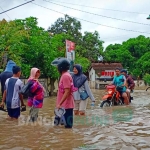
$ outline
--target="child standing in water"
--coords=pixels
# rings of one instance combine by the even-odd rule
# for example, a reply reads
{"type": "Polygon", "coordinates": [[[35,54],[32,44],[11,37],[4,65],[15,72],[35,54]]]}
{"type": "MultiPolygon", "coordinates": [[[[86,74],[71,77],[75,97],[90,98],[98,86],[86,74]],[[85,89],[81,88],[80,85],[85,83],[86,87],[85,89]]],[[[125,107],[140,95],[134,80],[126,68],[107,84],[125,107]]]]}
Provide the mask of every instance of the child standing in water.
{"type": "Polygon", "coordinates": [[[32,82],[32,86],[30,88],[30,93],[31,93],[29,97],[28,98],[28,106],[31,107],[29,114],[30,116],[30,121],[35,122],[33,121],[37,121],[38,116],[39,108],[42,108],[43,104],[44,94],[44,88],[40,83],[38,80],[40,76],[40,70],[37,68],[32,68],[30,74],[30,78],[29,76],[28,82],[32,82]]]}
{"type": "Polygon", "coordinates": [[[6,100],[6,104],[8,113],[9,119],[18,119],[20,115],[20,103],[21,101],[21,106],[24,106],[23,97],[20,93],[19,93],[23,85],[23,83],[19,78],[21,74],[21,68],[18,66],[13,66],[12,71],[13,71],[13,75],[12,77],[7,79],[5,83],[5,88],[2,101],[1,106],[4,106],[5,98],[6,100]]]}

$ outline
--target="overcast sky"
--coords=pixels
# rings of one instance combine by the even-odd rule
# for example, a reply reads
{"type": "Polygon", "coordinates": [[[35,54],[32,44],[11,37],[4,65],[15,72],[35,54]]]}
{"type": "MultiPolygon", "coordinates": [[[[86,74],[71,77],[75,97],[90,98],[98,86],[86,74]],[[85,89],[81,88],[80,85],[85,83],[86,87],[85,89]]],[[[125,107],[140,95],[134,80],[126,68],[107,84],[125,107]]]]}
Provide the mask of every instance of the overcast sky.
{"type": "MultiPolygon", "coordinates": [[[[93,32],[96,30],[99,32],[101,40],[105,41],[104,46],[105,47],[110,44],[121,43],[126,40],[133,37],[137,37],[139,35],[145,35],[146,37],[150,37],[150,20],[146,19],[150,13],[150,0],[72,0],[74,1],[68,0],[50,0],[58,4],[88,12],[105,16],[120,19],[128,21],[123,21],[108,18],[94,15],[79,11],[60,6],[45,1],[51,1],[49,0],[35,0],[34,3],[38,4],[45,7],[61,12],[59,13],[37,6],[31,3],[25,5],[10,11],[6,13],[0,14],[0,21],[4,18],[7,20],[19,19],[23,19],[27,17],[33,16],[38,18],[39,27],[40,26],[46,29],[52,24],[60,17],[64,17],[62,13],[70,15],[70,16],[86,20],[91,22],[98,23],[96,24],[90,23],[80,20],[82,25],[82,34],[85,31],[93,32]],[[71,3],[88,6],[102,8],[104,9],[88,8],[83,6],[71,5],[65,3],[71,3]],[[136,12],[138,13],[132,13],[120,12],[123,11],[136,12]],[[127,22],[130,21],[142,23],[142,24],[133,23],[127,22]],[[107,9],[120,10],[122,11],[112,11],[107,9]],[[124,31],[129,30],[139,31],[135,32],[124,31]],[[114,29],[119,28],[126,29],[122,30],[114,29]],[[105,26],[110,26],[115,28],[111,28],[105,26]],[[146,32],[144,33],[138,33],[138,32],[146,32]]],[[[11,8],[31,0],[0,0],[0,12],[11,8]]]]}

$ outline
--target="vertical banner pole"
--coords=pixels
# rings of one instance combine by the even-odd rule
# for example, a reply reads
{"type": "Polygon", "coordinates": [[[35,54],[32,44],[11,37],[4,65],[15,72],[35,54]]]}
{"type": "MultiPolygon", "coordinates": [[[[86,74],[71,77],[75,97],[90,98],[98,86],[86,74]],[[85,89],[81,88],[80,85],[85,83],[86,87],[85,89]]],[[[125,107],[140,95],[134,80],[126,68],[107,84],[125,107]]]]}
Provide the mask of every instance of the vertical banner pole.
{"type": "Polygon", "coordinates": [[[74,58],[75,60],[74,56],[75,58],[75,52],[74,54],[75,47],[75,43],[71,41],[66,40],[66,58],[71,60],[70,63],[70,67],[69,71],[72,72],[73,72],[74,58]]]}
{"type": "Polygon", "coordinates": [[[65,56],[67,59],[67,39],[66,42],[66,51],[65,56]]]}

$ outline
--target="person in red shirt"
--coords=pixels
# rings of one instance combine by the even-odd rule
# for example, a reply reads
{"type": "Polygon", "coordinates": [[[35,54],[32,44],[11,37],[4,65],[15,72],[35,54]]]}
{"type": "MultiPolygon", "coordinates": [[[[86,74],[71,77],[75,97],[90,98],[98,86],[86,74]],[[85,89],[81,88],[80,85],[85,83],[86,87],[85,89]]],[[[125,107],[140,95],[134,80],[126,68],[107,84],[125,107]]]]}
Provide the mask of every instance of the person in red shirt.
{"type": "MultiPolygon", "coordinates": [[[[73,114],[74,104],[73,91],[74,89],[73,80],[69,72],[68,71],[70,66],[70,62],[65,58],[62,58],[58,59],[57,65],[56,65],[61,76],[59,81],[57,97],[56,105],[57,109],[64,108],[65,110],[64,119],[65,121],[63,122],[65,126],[65,128],[72,128],[73,124],[73,114]]],[[[54,125],[58,125],[61,119],[62,118],[55,117],[54,125]]]]}
{"type": "Polygon", "coordinates": [[[129,101],[130,99],[130,92],[132,92],[135,86],[135,84],[133,78],[129,75],[127,74],[127,70],[123,69],[122,71],[121,69],[121,73],[126,77],[127,89],[126,91],[128,95],[129,101]]]}

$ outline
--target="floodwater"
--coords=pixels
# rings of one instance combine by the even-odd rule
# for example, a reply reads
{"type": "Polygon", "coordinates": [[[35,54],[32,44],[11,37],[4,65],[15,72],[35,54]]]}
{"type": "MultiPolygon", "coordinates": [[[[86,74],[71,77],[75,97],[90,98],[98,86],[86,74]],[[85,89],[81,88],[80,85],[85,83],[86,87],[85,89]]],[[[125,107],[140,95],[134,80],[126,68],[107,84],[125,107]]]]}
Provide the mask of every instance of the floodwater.
{"type": "Polygon", "coordinates": [[[28,108],[26,112],[23,112],[19,120],[17,121],[10,121],[6,120],[7,116],[5,112],[0,111],[0,150],[137,150],[150,150],[150,90],[147,92],[143,90],[138,90],[133,92],[134,99],[130,106],[115,106],[103,109],[99,108],[100,100],[105,91],[93,90],[94,95],[96,98],[96,104],[95,108],[90,108],[90,99],[88,105],[87,113],[86,117],[75,117],[74,121],[74,125],[73,129],[66,129],[62,126],[57,127],[53,126],[54,110],[56,97],[46,98],[44,102],[44,107],[40,110],[39,115],[39,119],[37,124],[32,124],[28,122],[28,108]]]}

